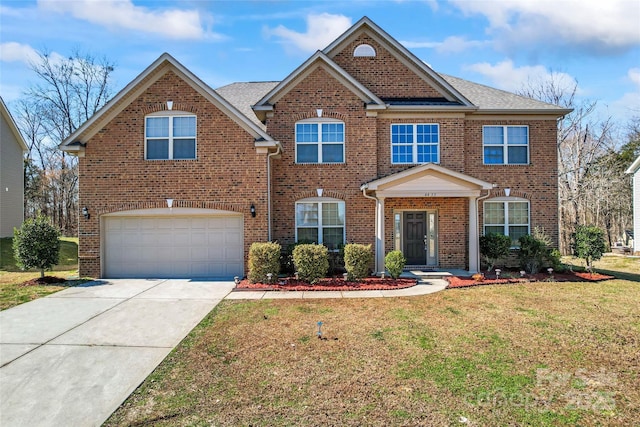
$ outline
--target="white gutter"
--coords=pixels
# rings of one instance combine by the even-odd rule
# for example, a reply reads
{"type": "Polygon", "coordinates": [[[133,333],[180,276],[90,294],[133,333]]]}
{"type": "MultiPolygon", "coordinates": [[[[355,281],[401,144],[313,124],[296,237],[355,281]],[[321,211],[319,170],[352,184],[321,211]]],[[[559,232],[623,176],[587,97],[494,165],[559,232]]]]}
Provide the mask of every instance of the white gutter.
{"type": "Polygon", "coordinates": [[[267,192],[268,216],[268,241],[271,242],[272,240],[272,229],[271,210],[272,212],[271,203],[271,166],[270,168],[271,161],[271,157],[281,154],[281,145],[277,143],[277,150],[274,152],[267,155],[267,183],[268,187],[267,192]]]}
{"type": "MultiPolygon", "coordinates": [[[[377,197],[373,196],[367,195],[366,190],[367,192],[367,183],[361,187],[364,197],[376,201],[375,209],[376,215],[375,214],[376,230],[377,235],[378,221],[380,220],[378,217],[378,206],[380,202],[377,197]]],[[[381,246],[378,242],[378,236],[376,236],[376,253],[374,259],[375,264],[374,265],[375,270],[374,274],[380,271],[379,268],[379,264],[378,260],[380,255],[379,253],[381,246]]],[[[379,237],[384,239],[384,235],[379,237]]],[[[382,270],[384,272],[384,266],[382,270]]]]}
{"type": "MultiPolygon", "coordinates": [[[[480,216],[479,215],[479,201],[483,200],[487,198],[491,195],[491,190],[488,190],[487,194],[483,196],[477,198],[475,202],[476,204],[476,215],[480,216]]],[[[477,263],[478,269],[479,272],[481,269],[480,267],[481,265],[479,245],[478,243],[477,263]]],[[[477,238],[479,244],[479,236],[476,236],[476,240],[477,238]]],[[[480,225],[478,222],[478,227],[480,230],[480,225]]],[[[478,218],[476,218],[476,221],[478,221],[478,218]]]]}

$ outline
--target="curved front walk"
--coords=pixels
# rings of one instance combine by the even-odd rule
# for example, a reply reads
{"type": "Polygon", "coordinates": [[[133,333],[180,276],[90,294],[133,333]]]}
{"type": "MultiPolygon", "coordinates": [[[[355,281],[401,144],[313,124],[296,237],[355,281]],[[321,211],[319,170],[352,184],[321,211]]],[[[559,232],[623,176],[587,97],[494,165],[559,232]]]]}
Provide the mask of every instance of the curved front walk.
{"type": "Polygon", "coordinates": [[[387,297],[422,295],[445,289],[447,283],[442,279],[421,280],[416,287],[393,291],[307,292],[232,292],[234,282],[160,279],[121,279],[91,282],[0,312],[0,426],[99,426],[160,363],[179,342],[223,299],[310,298],[342,298],[387,297]]]}

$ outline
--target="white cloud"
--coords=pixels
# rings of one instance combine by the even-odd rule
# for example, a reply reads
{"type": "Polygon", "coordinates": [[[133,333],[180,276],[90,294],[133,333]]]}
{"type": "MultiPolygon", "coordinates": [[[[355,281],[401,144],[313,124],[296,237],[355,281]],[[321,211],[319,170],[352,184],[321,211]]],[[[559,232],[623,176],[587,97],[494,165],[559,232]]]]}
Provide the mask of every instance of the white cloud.
{"type": "Polygon", "coordinates": [[[628,71],[627,76],[630,81],[637,87],[638,91],[640,91],[640,68],[633,68],[628,71]]]}
{"type": "Polygon", "coordinates": [[[27,64],[31,63],[38,59],[38,55],[37,51],[28,45],[15,42],[6,42],[0,44],[0,61],[5,62],[21,62],[27,64]]]}
{"type": "MultiPolygon", "coordinates": [[[[39,52],[29,45],[15,42],[6,42],[0,44],[0,62],[17,62],[29,65],[39,62],[39,52]]],[[[49,57],[52,63],[56,63],[62,61],[64,57],[55,52],[43,52],[49,57]]]]}
{"type": "Polygon", "coordinates": [[[576,80],[568,74],[549,70],[545,67],[540,65],[534,66],[529,66],[515,67],[511,60],[505,60],[494,65],[487,63],[479,63],[467,66],[465,68],[483,75],[486,79],[490,81],[492,86],[511,92],[516,92],[531,84],[535,86],[536,82],[544,82],[552,79],[556,83],[563,86],[567,89],[572,89],[576,84],[576,80]]]}
{"type": "Polygon", "coordinates": [[[471,49],[480,48],[491,44],[488,41],[468,40],[464,37],[456,36],[451,36],[440,42],[428,42],[430,41],[423,42],[401,41],[400,43],[409,49],[416,48],[430,48],[434,49],[439,53],[459,53],[471,49]]]}
{"type": "Polygon", "coordinates": [[[494,34],[507,48],[513,49],[523,45],[534,45],[545,41],[544,49],[570,47],[605,54],[610,54],[625,50],[640,44],[640,32],[638,28],[640,20],[640,2],[633,0],[574,0],[552,1],[527,0],[476,1],[462,0],[448,0],[467,14],[483,14],[489,21],[489,32],[494,34]]]}
{"type": "Polygon", "coordinates": [[[174,39],[188,39],[219,38],[221,36],[205,31],[202,24],[203,18],[198,10],[190,10],[170,9],[155,11],[145,7],[134,5],[131,0],[77,0],[71,1],[49,0],[38,0],[38,6],[46,10],[61,13],[69,13],[76,18],[80,19],[112,29],[125,29],[157,34],[174,39]]]}
{"type": "Polygon", "coordinates": [[[614,114],[625,120],[640,116],[640,68],[633,68],[628,70],[626,78],[633,86],[633,89],[629,92],[624,93],[620,98],[611,103],[611,109],[614,114]]]}
{"type": "Polygon", "coordinates": [[[282,39],[288,45],[292,46],[297,50],[305,52],[312,52],[324,48],[337,38],[352,25],[351,19],[342,15],[334,15],[326,13],[316,15],[312,14],[307,16],[306,20],[307,24],[307,30],[303,34],[289,29],[281,25],[273,29],[265,29],[266,36],[274,35],[282,39]]]}

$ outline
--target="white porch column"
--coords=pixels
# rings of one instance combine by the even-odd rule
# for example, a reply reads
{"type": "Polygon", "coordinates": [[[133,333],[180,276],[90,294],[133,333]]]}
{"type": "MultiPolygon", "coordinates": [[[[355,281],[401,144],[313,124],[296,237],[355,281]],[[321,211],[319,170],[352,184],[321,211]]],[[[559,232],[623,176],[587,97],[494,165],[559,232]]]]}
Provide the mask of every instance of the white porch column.
{"type": "Polygon", "coordinates": [[[384,256],[385,252],[385,248],[384,205],[384,197],[379,197],[376,202],[376,229],[375,266],[376,272],[381,272],[385,270],[384,256]]]}
{"type": "Polygon", "coordinates": [[[469,197],[469,271],[474,272],[478,272],[480,267],[479,262],[479,235],[477,202],[477,197],[469,197]]]}

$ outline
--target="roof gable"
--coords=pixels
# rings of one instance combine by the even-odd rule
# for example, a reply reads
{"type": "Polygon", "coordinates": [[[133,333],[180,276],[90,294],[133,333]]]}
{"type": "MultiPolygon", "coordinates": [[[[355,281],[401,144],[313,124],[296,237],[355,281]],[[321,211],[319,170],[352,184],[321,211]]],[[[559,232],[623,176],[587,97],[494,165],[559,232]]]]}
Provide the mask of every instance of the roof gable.
{"type": "Polygon", "coordinates": [[[640,170],[640,156],[638,156],[635,160],[629,167],[626,171],[627,174],[634,174],[640,170]]]}
{"type": "Polygon", "coordinates": [[[264,120],[265,112],[273,109],[273,105],[299,83],[320,66],[357,96],[366,104],[368,109],[385,109],[385,103],[371,91],[355,79],[322,52],[318,51],[282,81],[278,84],[252,107],[260,119],[264,120]]]}
{"type": "Polygon", "coordinates": [[[262,147],[276,147],[279,143],[273,139],[262,129],[214,90],[187,69],[170,55],[168,53],[164,53],[123,89],[93,116],[60,144],[62,150],[72,152],[81,152],[87,141],[154,83],[167,73],[171,71],[178,76],[256,139],[256,144],[262,147]]]}
{"type": "Polygon", "coordinates": [[[441,76],[402,45],[367,17],[363,17],[349,29],[323,50],[328,57],[333,59],[360,37],[368,37],[388,52],[401,63],[443,98],[450,102],[455,102],[461,107],[474,107],[472,103],[461,93],[441,76]]]}
{"type": "Polygon", "coordinates": [[[414,167],[386,177],[372,181],[362,186],[363,190],[375,191],[377,196],[384,197],[462,197],[477,196],[481,190],[488,190],[493,188],[493,184],[451,170],[436,164],[431,163],[414,167]]]}
{"type": "Polygon", "coordinates": [[[29,150],[24,139],[6,105],[0,96],[0,112],[3,119],[7,124],[17,143],[24,153],[29,150]]]}

